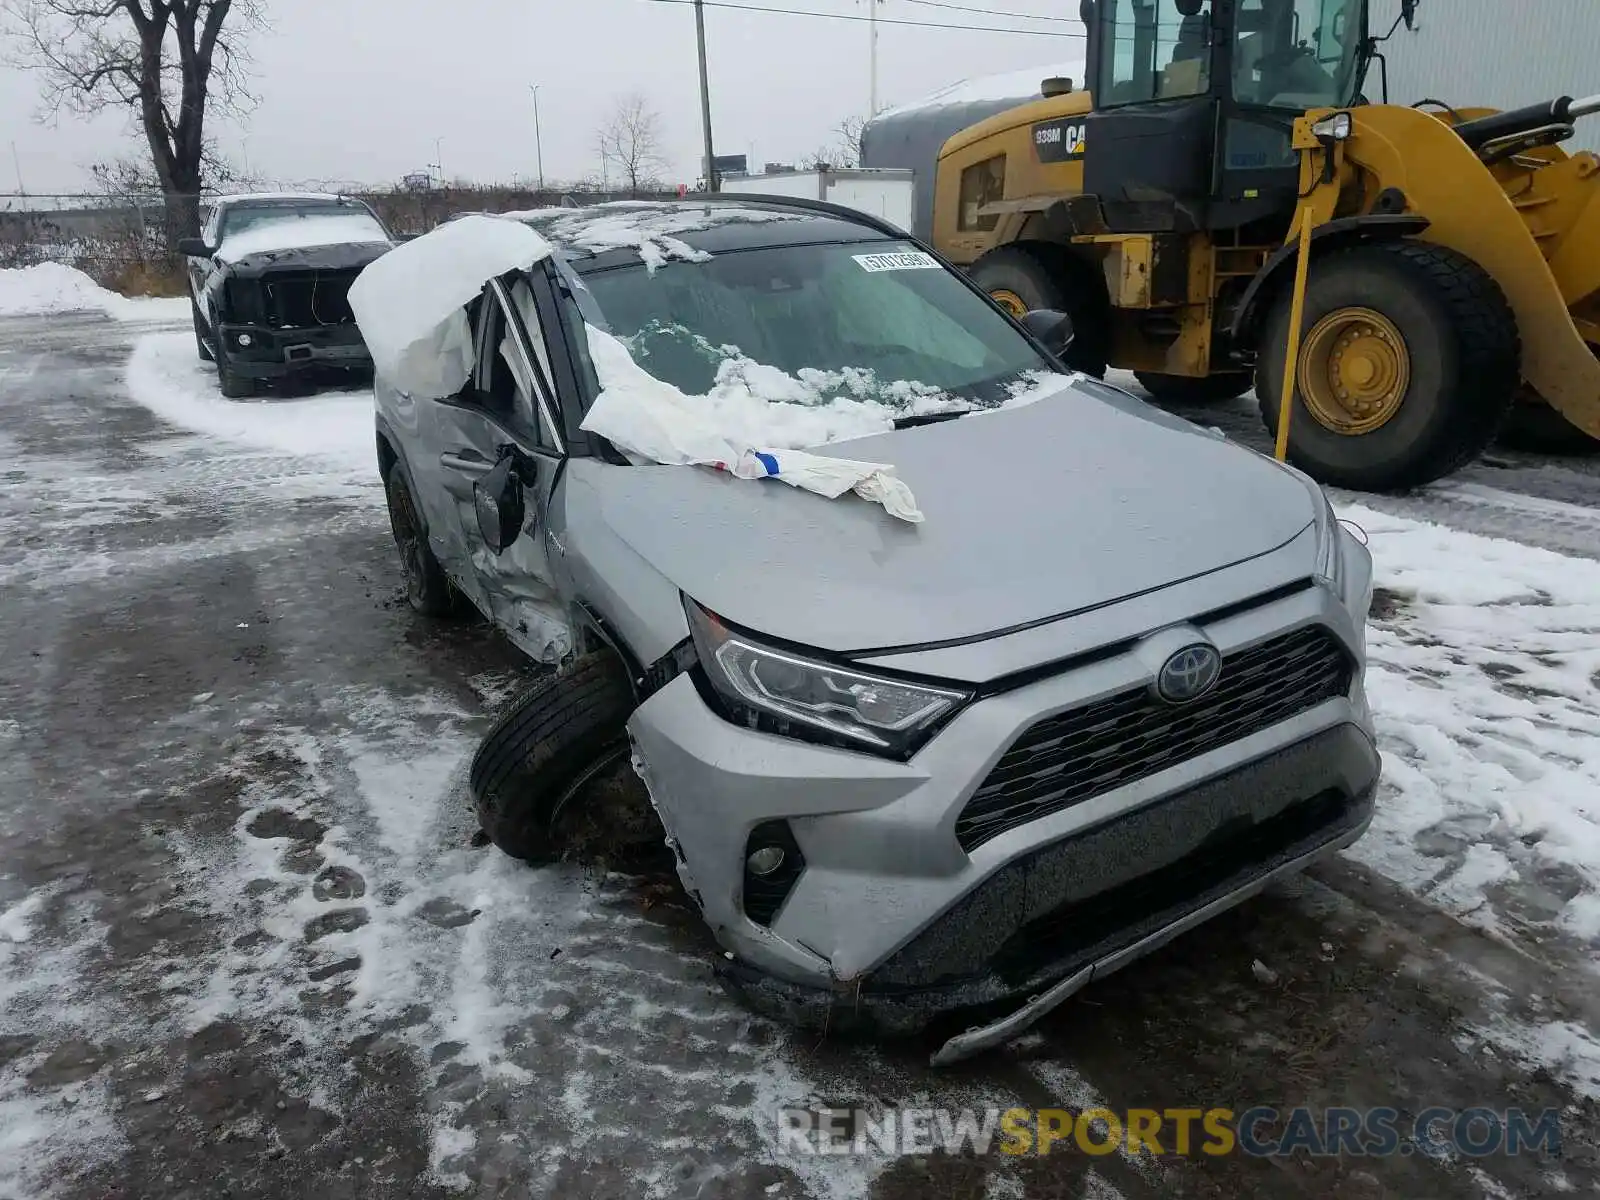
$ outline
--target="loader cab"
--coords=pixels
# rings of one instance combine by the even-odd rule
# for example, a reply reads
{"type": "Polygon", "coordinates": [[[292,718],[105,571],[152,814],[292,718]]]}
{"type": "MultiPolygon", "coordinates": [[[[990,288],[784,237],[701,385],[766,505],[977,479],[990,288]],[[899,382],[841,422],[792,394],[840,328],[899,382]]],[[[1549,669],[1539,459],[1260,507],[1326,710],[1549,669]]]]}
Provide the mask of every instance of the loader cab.
{"type": "Polygon", "coordinates": [[[1290,146],[1293,121],[1309,109],[1357,103],[1367,63],[1367,0],[1083,0],[1082,11],[1089,32],[1088,76],[1095,104],[1085,129],[1084,192],[1098,197],[1108,233],[1147,233],[1240,230],[1253,225],[1286,225],[1298,194],[1298,158],[1290,146]]]}

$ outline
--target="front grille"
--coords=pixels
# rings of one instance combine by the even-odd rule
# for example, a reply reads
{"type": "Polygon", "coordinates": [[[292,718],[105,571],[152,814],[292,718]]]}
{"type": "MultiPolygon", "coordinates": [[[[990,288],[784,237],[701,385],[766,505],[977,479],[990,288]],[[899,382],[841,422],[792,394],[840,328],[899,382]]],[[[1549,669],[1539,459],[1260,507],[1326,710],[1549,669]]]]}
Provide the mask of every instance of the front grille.
{"type": "Polygon", "coordinates": [[[1085,801],[1252,734],[1349,691],[1354,670],[1350,658],[1328,629],[1313,625],[1226,656],[1218,685],[1198,702],[1182,706],[1167,705],[1142,686],[1035,723],[1006,752],[964,808],[956,824],[957,839],[967,852],[1011,829],[1085,801]]]}

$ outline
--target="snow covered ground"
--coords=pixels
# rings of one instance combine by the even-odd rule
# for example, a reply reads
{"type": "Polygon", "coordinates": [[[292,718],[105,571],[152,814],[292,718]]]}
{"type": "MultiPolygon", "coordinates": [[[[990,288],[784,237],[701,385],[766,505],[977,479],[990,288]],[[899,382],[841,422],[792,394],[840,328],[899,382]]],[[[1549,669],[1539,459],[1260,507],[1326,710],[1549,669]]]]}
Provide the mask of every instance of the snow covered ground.
{"type": "Polygon", "coordinates": [[[115,319],[129,321],[145,320],[156,321],[187,318],[190,309],[188,298],[127,298],[103,288],[81,271],[58,263],[48,262],[25,268],[0,269],[0,317],[87,311],[102,312],[115,319]]]}
{"type": "MultiPolygon", "coordinates": [[[[381,1196],[435,1187],[554,1196],[873,1197],[1196,1194],[1200,1178],[1176,1164],[1079,1159],[1067,1184],[1031,1163],[924,1164],[878,1156],[805,1160],[780,1152],[771,1115],[779,1104],[1140,1105],[1177,1078],[1189,1103],[1246,1100],[1280,1086],[1344,1101],[1403,1071],[1437,1071],[1473,1102],[1499,1102],[1506,1084],[1485,1062],[1542,1066],[1576,1096],[1600,1097],[1595,1015],[1564,1002],[1600,974],[1600,563],[1417,518],[1454,511],[1449,483],[1402,502],[1335,498],[1371,540],[1380,592],[1370,631],[1370,685],[1387,771],[1376,822],[1348,859],[1416,899],[1416,912],[1534,962],[1565,985],[1513,988],[1473,966],[1433,967],[1373,950],[1385,923],[1363,907],[1349,937],[1309,918],[1304,902],[1273,900],[1103,984],[1006,1054],[952,1073],[931,1073],[898,1048],[818,1045],[751,1016],[710,982],[711,943],[669,885],[586,867],[530,870],[474,844],[462,772],[494,709],[524,685],[523,667],[486,628],[428,626],[399,601],[363,391],[245,405],[223,400],[185,330],[146,334],[54,385],[32,353],[0,361],[13,406],[0,405],[0,577],[0,897],[0,1196],[209,1193],[268,1162],[269,1190],[318,1195],[359,1183],[381,1196]],[[1292,1030],[1326,1005],[1353,1054],[1314,1078],[1292,1030]],[[1251,978],[1258,955],[1286,978],[1280,990],[1251,978]]],[[[1551,1194],[1558,1178],[1528,1166],[1520,1188],[1460,1175],[1401,1177],[1391,1195],[1551,1194]]],[[[1319,1176],[1306,1195],[1368,1195],[1359,1179],[1319,1176]]],[[[1216,1194],[1247,1195],[1278,1177],[1239,1175],[1216,1194]]]]}

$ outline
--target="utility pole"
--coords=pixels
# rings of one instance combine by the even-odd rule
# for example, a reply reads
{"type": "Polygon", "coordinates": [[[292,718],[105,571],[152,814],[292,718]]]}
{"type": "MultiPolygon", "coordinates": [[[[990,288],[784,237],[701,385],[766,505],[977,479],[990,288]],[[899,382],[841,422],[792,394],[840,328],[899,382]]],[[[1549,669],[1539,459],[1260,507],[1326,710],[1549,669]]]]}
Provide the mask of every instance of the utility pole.
{"type": "Polygon", "coordinates": [[[708,191],[714,194],[720,191],[715,159],[711,117],[703,0],[694,0],[697,34],[704,149],[708,191]]]}
{"type": "Polygon", "coordinates": [[[539,92],[541,85],[531,85],[535,120],[536,146],[538,173],[538,186],[541,196],[545,189],[545,179],[542,158],[542,134],[540,125],[539,102],[539,92]]]}
{"type": "Polygon", "coordinates": [[[17,189],[19,194],[25,196],[26,191],[20,166],[20,160],[17,150],[15,141],[13,140],[10,145],[17,182],[17,189]]]}
{"type": "Polygon", "coordinates": [[[437,172],[441,188],[445,182],[442,164],[442,138],[435,138],[436,151],[435,156],[435,162],[429,165],[437,172]]]}
{"type": "Polygon", "coordinates": [[[870,98],[869,117],[876,117],[879,111],[879,89],[878,58],[879,40],[878,7],[882,0],[867,0],[869,6],[870,54],[870,98]]]}

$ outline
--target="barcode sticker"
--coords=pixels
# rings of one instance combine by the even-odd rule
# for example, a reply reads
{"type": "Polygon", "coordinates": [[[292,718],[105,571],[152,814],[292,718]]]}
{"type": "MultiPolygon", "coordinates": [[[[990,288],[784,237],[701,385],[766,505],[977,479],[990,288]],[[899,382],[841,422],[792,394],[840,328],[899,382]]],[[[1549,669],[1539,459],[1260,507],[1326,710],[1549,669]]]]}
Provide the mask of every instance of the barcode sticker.
{"type": "Polygon", "coordinates": [[[930,269],[940,269],[940,263],[930,255],[922,252],[893,252],[876,254],[854,255],[854,259],[865,271],[874,272],[930,269]]]}

